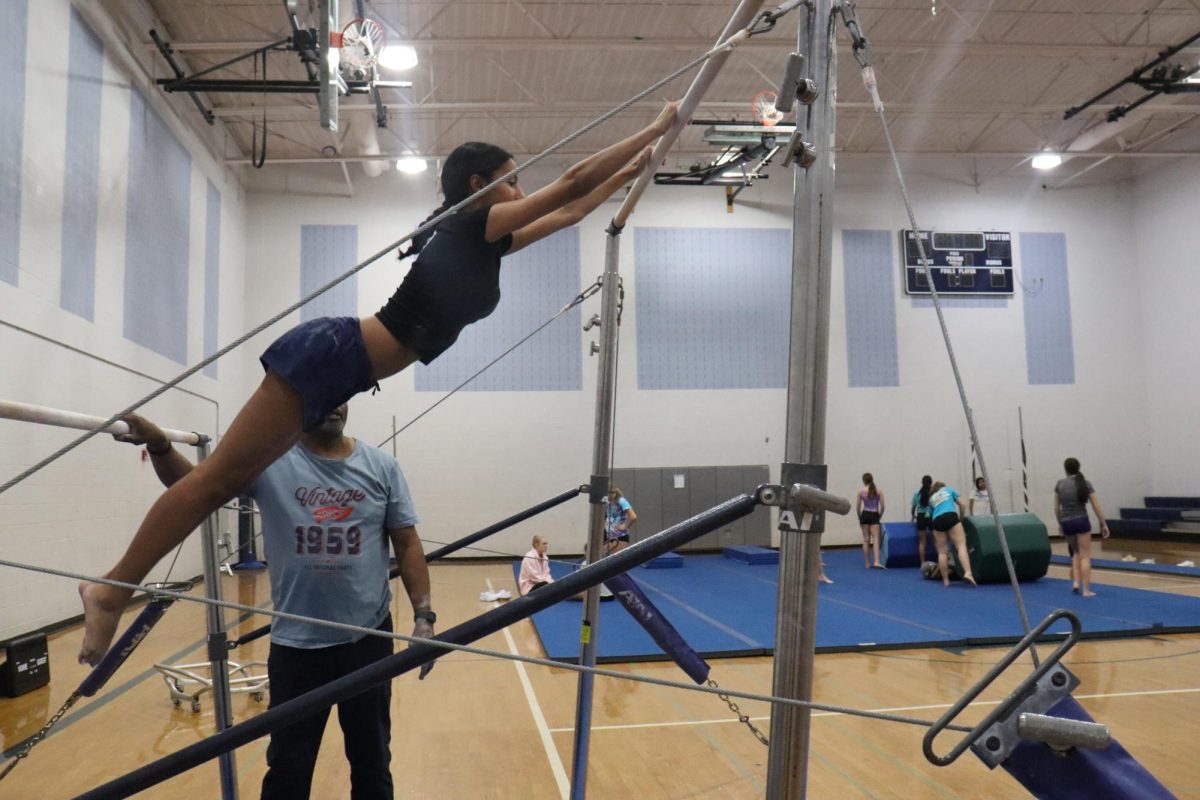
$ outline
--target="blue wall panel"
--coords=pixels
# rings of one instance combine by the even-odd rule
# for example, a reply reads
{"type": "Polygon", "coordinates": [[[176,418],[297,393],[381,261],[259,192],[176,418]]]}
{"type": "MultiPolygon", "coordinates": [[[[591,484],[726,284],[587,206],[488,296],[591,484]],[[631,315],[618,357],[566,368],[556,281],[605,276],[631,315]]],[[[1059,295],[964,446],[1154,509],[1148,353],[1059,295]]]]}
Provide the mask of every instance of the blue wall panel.
{"type": "Polygon", "coordinates": [[[786,388],[791,260],[791,231],[784,229],[635,228],[635,299],[637,314],[637,368],[639,389],[747,389],[786,388]]]}
{"type": "Polygon", "coordinates": [[[1019,238],[1020,246],[1022,283],[1027,289],[1023,294],[1028,380],[1030,384],[1071,384],[1075,382],[1066,241],[1063,233],[1020,233],[1019,238]]]}
{"type": "MultiPolygon", "coordinates": [[[[205,358],[213,354],[219,347],[219,305],[221,202],[221,194],[212,182],[207,182],[207,206],[205,236],[204,312],[203,353],[205,358]]],[[[218,377],[218,362],[213,362],[204,368],[204,374],[214,378],[218,377]]]]}
{"type": "Polygon", "coordinates": [[[63,199],[60,307],[89,321],[94,321],[101,112],[104,49],[99,39],[73,7],[70,13],[67,113],[63,199]]]}
{"type": "Polygon", "coordinates": [[[189,238],[190,234],[190,155],[140,93],[133,89],[130,99],[131,110],[126,235],[126,258],[124,284],[124,337],[182,364],[187,362],[189,238]]]}
{"type": "Polygon", "coordinates": [[[893,232],[878,230],[844,230],[842,234],[844,293],[849,387],[893,387],[899,385],[898,352],[895,302],[898,266],[892,250],[893,232]]]}
{"type": "MultiPolygon", "coordinates": [[[[356,225],[301,225],[301,252],[300,297],[304,297],[356,265],[357,261],[358,230],[356,225]]],[[[357,277],[355,274],[301,308],[301,321],[330,316],[358,316],[358,296],[357,277]]]]}
{"type": "Polygon", "coordinates": [[[20,242],[21,176],[25,107],[27,7],[26,0],[4,0],[0,5],[0,29],[7,33],[7,39],[0,51],[0,101],[0,178],[0,279],[14,285],[18,284],[18,269],[20,242]]]}
{"type": "MultiPolygon", "coordinates": [[[[578,228],[569,228],[503,259],[500,279],[502,300],[494,314],[464,329],[456,344],[429,366],[418,364],[414,383],[418,391],[449,391],[553,316],[580,291],[580,241],[578,228]]],[[[463,391],[577,391],[582,389],[581,312],[577,306],[526,342],[466,386],[463,391]]]]}

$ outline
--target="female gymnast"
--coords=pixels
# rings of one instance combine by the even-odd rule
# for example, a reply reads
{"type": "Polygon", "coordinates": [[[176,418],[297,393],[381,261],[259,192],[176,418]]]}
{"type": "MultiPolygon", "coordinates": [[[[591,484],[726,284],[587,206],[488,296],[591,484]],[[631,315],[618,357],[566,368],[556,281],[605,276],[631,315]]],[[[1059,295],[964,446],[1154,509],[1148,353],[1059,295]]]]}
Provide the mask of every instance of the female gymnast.
{"type": "MultiPolygon", "coordinates": [[[[414,242],[408,253],[418,257],[396,293],[377,314],[367,317],[320,318],[299,325],[274,342],[261,357],[267,375],[231,423],[221,443],[208,458],[168,489],[152,506],[123,556],[104,578],[140,584],[153,566],[213,512],[297,442],[304,430],[320,424],[332,409],[418,360],[427,365],[454,343],[463,327],[492,314],[499,300],[500,258],[578,222],[642,170],[649,157],[649,145],[669,130],[677,118],[678,103],[668,103],[651,125],[577,163],[550,184],[526,196],[513,175],[414,242]]],[[[511,155],[495,145],[468,143],[456,148],[447,159],[440,178],[446,209],[516,169],[511,155]]],[[[86,618],[79,662],[95,665],[106,652],[132,591],[86,581],[79,588],[86,618]]]]}

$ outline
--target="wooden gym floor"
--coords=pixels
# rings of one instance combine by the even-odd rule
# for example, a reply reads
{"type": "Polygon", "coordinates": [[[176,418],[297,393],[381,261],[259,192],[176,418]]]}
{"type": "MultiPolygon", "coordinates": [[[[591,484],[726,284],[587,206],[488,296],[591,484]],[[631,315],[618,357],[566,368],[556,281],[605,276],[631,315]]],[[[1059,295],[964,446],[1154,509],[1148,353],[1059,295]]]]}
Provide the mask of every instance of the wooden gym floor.
{"type": "MultiPolygon", "coordinates": [[[[572,752],[576,673],[452,653],[421,683],[410,673],[394,682],[393,770],[398,798],[556,798],[565,795],[572,752]]],[[[767,751],[716,697],[599,677],[596,682],[588,791],[589,798],[757,798],[765,793],[767,751]]],[[[172,706],[166,686],[151,668],[156,661],[202,661],[203,607],[178,602],[101,694],[81,702],[0,786],[0,798],[68,798],[208,735],[213,725],[211,698],[203,699],[201,714],[172,706]]],[[[1200,762],[1191,755],[1200,736],[1200,634],[1080,643],[1064,660],[1083,683],[1076,697],[1142,763],[1180,798],[1200,797],[1200,762]]],[[[921,728],[816,712],[813,717],[808,796],[812,798],[981,798],[1026,798],[1031,796],[1002,771],[990,772],[969,753],[948,768],[933,767],[921,755],[921,728]]],[[[934,649],[817,656],[814,697],[823,702],[935,719],[994,663],[1003,650],[978,649],[960,653],[934,649]]],[[[50,686],[16,699],[0,698],[0,734],[5,751],[37,731],[86,674],[74,661],[81,633],[77,627],[52,636],[50,686]]],[[[443,628],[484,611],[477,595],[489,587],[514,589],[511,569],[505,564],[450,564],[433,566],[434,596],[443,628]]],[[[313,798],[348,798],[348,777],[339,728],[331,718],[316,771],[313,798]]],[[[770,693],[772,659],[761,657],[713,661],[712,677],[725,687],[770,693]]],[[[220,797],[216,762],[183,774],[138,796],[167,800],[220,797]]],[[[1200,580],[1148,574],[1097,572],[1097,592],[1107,583],[1198,596],[1200,580]]],[[[265,739],[236,751],[241,796],[256,798],[265,767],[265,739]]],[[[486,648],[541,655],[531,624],[523,622],[480,643],[486,648]]],[[[225,597],[261,605],[270,599],[265,574],[226,578],[225,597]]],[[[686,681],[669,662],[618,666],[622,671],[686,681]]],[[[237,721],[255,715],[266,705],[237,694],[232,704],[237,721]]],[[[262,639],[235,652],[235,661],[265,660],[268,642],[262,639]]],[[[981,699],[996,701],[1021,677],[1016,668],[981,699]]],[[[770,731],[765,704],[741,703],[764,733],[770,731]]],[[[949,750],[952,734],[938,739],[937,752],[949,750]]],[[[242,623],[234,633],[257,627],[264,617],[242,623]]],[[[396,619],[408,619],[408,609],[395,606],[396,619]]],[[[1051,576],[1065,577],[1065,569],[1052,566],[1051,576]]]]}

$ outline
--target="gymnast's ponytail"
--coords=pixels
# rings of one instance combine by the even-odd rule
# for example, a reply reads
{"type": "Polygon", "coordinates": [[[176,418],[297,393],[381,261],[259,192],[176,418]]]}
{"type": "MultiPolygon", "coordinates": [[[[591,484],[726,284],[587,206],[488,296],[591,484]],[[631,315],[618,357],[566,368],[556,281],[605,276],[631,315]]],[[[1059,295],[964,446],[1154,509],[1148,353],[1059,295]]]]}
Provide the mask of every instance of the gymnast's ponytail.
{"type": "Polygon", "coordinates": [[[931,476],[926,475],[921,478],[920,505],[923,507],[928,505],[931,492],[932,480],[931,476]]]}
{"type": "MultiPolygon", "coordinates": [[[[422,249],[432,236],[437,227],[425,230],[411,239],[407,249],[399,252],[398,257],[401,260],[419,254],[422,249]]],[[[435,217],[439,215],[450,207],[449,203],[445,202],[422,221],[418,227],[425,224],[435,217]]]]}
{"type": "Polygon", "coordinates": [[[1065,460],[1064,465],[1064,469],[1068,476],[1073,477],[1075,482],[1076,487],[1077,501],[1084,504],[1088,499],[1087,483],[1084,476],[1080,471],[1080,464],[1078,460],[1072,457],[1065,460]]]}

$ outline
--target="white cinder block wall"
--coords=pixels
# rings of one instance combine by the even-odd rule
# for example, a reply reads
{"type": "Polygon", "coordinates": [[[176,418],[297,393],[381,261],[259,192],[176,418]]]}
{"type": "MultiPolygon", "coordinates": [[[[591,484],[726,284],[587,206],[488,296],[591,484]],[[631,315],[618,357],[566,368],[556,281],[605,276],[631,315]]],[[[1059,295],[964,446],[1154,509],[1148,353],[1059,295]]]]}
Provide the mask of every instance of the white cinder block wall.
{"type": "MultiPolygon", "coordinates": [[[[26,76],[18,285],[0,281],[0,398],[108,417],[184,370],[184,366],[124,338],[125,256],[131,81],[127,58],[104,20],[91,15],[104,46],[94,322],[60,308],[68,76],[64,52],[30,46],[26,76]]],[[[107,570],[123,550],[148,507],[161,491],[150,464],[141,462],[138,449],[99,436],[0,496],[0,550],[6,558],[93,575],[107,570]]],[[[188,306],[187,363],[203,357],[206,194],[209,180],[221,193],[219,330],[222,343],[236,337],[243,328],[242,290],[245,216],[242,185],[174,117],[157,88],[134,81],[191,155],[188,306]]],[[[221,364],[219,381],[199,374],[147,406],[147,415],[170,427],[217,433],[246,395],[240,352],[221,364]]],[[[81,613],[74,581],[4,568],[0,573],[0,640],[69,618],[81,613]]],[[[81,432],[0,420],[0,480],[6,481],[59,448],[81,432]]],[[[67,32],[71,5],[65,0],[41,0],[28,3],[28,29],[67,32]]],[[[191,577],[202,571],[198,543],[194,536],[182,551],[171,577],[191,577]]],[[[169,559],[151,574],[150,579],[162,579],[169,559]]]]}
{"type": "MultiPolygon", "coordinates": [[[[913,176],[910,180],[919,220],[924,227],[1066,233],[1077,382],[1062,387],[1027,384],[1022,294],[1018,293],[1004,308],[949,308],[947,317],[1002,511],[1016,510],[1021,502],[1017,407],[1024,409],[1032,510],[1051,519],[1051,490],[1065,456],[1078,456],[1112,512],[1151,492],[1141,313],[1131,298],[1136,253],[1127,225],[1133,202],[1127,187],[1103,186],[1047,193],[1031,180],[996,181],[979,189],[913,176]]],[[[933,310],[914,307],[901,288],[898,253],[894,253],[900,387],[848,388],[840,229],[886,229],[895,242],[906,221],[893,178],[842,178],[836,200],[827,454],[833,488],[852,495],[864,470],[872,471],[891,499],[888,519],[907,516],[907,498],[927,471],[966,490],[971,471],[966,427],[933,310]]],[[[585,336],[582,392],[462,392],[399,437],[397,450],[423,517],[423,535],[445,542],[585,480],[590,472],[596,360],[585,356],[591,336],[585,336]]],[[[734,215],[726,214],[721,189],[651,187],[622,236],[622,270],[629,295],[622,335],[615,464],[620,467],[768,463],[775,472],[783,456],[785,394],[779,390],[713,391],[638,391],[636,384],[637,299],[634,290],[633,231],[637,226],[790,227],[790,180],[779,170],[771,180],[741,194],[734,215]]],[[[297,297],[300,224],[358,224],[360,258],[385,246],[422,220],[436,202],[432,175],[410,178],[390,171],[373,181],[356,174],[354,198],[303,198],[289,192],[252,194],[249,204],[247,307],[254,322],[297,297]]],[[[354,401],[351,431],[375,443],[432,403],[440,394],[413,391],[413,374],[388,379],[381,394],[354,401]]],[[[522,552],[532,532],[548,534],[561,552],[581,549],[588,515],[576,502],[490,540],[492,550],[522,552]]],[[[390,295],[408,267],[390,256],[359,274],[359,313],[372,313],[390,295]]],[[[602,272],[609,205],[582,223],[581,288],[602,272]]],[[[837,519],[831,524],[826,543],[854,543],[859,535],[854,521],[837,519]]],[[[548,178],[544,173],[524,180],[527,190],[548,178]]],[[[585,306],[584,319],[599,308],[598,297],[585,306]]]]}
{"type": "Polygon", "coordinates": [[[1151,444],[1149,471],[1156,495],[1200,495],[1200,420],[1200,252],[1200,162],[1194,159],[1163,164],[1136,183],[1134,212],[1127,221],[1127,233],[1136,239],[1138,294],[1129,293],[1130,306],[1140,296],[1139,312],[1144,326],[1143,351],[1147,421],[1151,444]]]}

